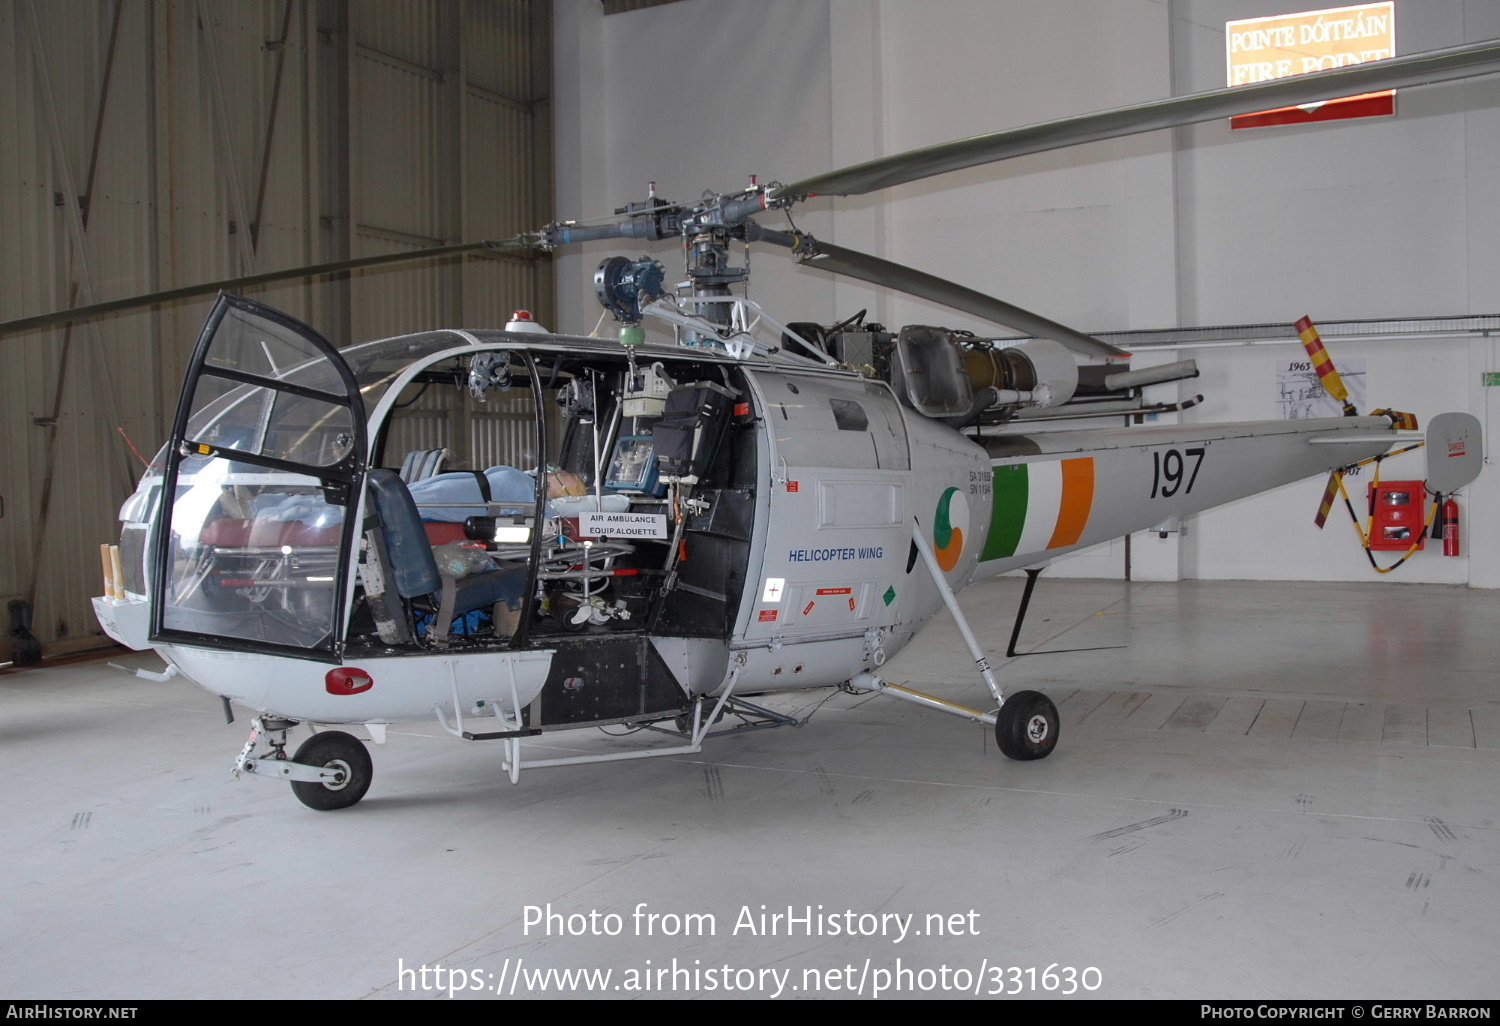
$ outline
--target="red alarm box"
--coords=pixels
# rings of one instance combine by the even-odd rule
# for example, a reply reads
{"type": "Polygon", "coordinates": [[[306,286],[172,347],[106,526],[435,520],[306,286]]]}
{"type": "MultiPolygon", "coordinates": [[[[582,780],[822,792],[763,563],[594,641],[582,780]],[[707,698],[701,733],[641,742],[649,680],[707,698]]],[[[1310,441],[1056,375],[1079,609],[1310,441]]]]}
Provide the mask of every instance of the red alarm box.
{"type": "Polygon", "coordinates": [[[1372,516],[1369,544],[1371,550],[1391,550],[1406,551],[1414,546],[1419,550],[1425,548],[1425,489],[1423,481],[1393,481],[1371,483],[1369,487],[1369,499],[1372,516]]]}

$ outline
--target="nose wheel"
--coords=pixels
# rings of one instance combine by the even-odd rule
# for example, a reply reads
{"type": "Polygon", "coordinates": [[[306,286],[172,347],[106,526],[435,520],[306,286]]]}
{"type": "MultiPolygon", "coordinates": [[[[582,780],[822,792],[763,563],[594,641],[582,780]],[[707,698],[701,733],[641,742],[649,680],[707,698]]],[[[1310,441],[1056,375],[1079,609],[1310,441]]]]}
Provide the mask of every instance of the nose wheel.
{"type": "Polygon", "coordinates": [[[373,772],[372,762],[363,742],[343,731],[324,731],[311,736],[298,749],[294,757],[296,763],[332,771],[335,779],[327,781],[310,781],[292,780],[291,786],[295,796],[305,805],[320,812],[350,807],[362,799],[370,786],[373,772]]]}
{"type": "Polygon", "coordinates": [[[1057,742],[1059,734],[1059,716],[1054,703],[1043,693],[1028,690],[1016,692],[1008,697],[1001,706],[996,719],[995,730],[997,744],[1004,755],[1012,759],[1026,761],[1043,758],[1050,754],[1057,742]]]}

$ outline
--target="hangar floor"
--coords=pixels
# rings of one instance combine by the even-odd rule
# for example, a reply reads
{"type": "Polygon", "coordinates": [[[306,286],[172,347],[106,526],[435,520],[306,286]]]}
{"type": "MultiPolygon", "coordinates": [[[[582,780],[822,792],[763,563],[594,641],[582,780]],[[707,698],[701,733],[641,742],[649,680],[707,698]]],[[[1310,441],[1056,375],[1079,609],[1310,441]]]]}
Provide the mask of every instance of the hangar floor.
{"type": "MultiPolygon", "coordinates": [[[[768,702],[810,723],[712,742],[701,756],[535,771],[511,786],[492,747],[456,744],[426,723],[392,731],[363,804],[327,815],[304,809],[282,785],[229,777],[248,722],[225,725],[216,698],[188,683],[131,680],[97,662],[0,675],[0,882],[0,992],[12,998],[445,998],[454,984],[524,995],[693,996],[874,994],[981,995],[1052,984],[1106,997],[1497,997],[1500,959],[1500,593],[1431,586],[1234,583],[1133,584],[1042,579],[1020,648],[1046,652],[1008,660],[1002,654],[1021,582],[1011,578],[969,588],[962,601],[975,624],[992,624],[990,652],[1004,687],[1045,689],[1065,716],[1054,756],[1029,765],[1005,761],[984,728],[888,699],[819,691],[768,702]],[[537,979],[545,970],[610,970],[610,979],[537,979]]],[[[978,706],[986,697],[946,615],[885,668],[885,675],[978,706]]],[[[643,742],[593,733],[544,739],[552,750],[602,751],[643,742]]]]}

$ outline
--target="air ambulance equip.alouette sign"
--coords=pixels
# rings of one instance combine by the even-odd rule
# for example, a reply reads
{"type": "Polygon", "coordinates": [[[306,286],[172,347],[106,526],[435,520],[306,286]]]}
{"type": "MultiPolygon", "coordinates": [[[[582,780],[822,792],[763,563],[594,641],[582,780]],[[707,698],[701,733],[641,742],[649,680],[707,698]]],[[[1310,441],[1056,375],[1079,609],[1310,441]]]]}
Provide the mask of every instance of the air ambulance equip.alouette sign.
{"type": "Polygon", "coordinates": [[[622,538],[653,538],[662,539],[667,537],[667,517],[663,514],[612,512],[584,512],[579,516],[579,536],[588,538],[599,537],[622,538]]]}
{"type": "MultiPolygon", "coordinates": [[[[1317,11],[1228,22],[1226,26],[1226,51],[1229,86],[1238,86],[1389,58],[1395,55],[1394,1],[1379,2],[1317,11]]],[[[1232,129],[1394,114],[1394,90],[1384,91],[1231,117],[1232,129]]]]}

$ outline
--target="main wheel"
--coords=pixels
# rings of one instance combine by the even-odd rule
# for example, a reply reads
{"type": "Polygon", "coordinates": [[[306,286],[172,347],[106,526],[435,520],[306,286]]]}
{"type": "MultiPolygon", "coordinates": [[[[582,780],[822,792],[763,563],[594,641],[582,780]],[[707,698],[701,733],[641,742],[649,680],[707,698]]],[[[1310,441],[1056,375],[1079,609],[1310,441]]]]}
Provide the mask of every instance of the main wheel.
{"type": "Polygon", "coordinates": [[[996,739],[1002,753],[1012,759],[1025,761],[1043,758],[1050,754],[1058,740],[1060,724],[1057,710],[1053,702],[1042,693],[1034,691],[1019,691],[1005,700],[1000,709],[995,727],[996,739]]]}
{"type": "Polygon", "coordinates": [[[339,780],[329,783],[314,781],[292,781],[291,786],[294,794],[302,803],[315,810],[326,811],[350,807],[362,799],[370,786],[373,772],[372,762],[363,742],[343,731],[324,731],[309,737],[296,751],[294,761],[301,764],[334,770],[340,774],[339,780]]]}

